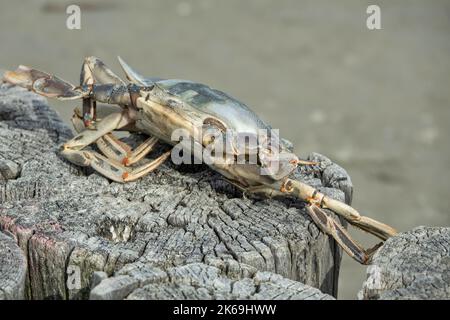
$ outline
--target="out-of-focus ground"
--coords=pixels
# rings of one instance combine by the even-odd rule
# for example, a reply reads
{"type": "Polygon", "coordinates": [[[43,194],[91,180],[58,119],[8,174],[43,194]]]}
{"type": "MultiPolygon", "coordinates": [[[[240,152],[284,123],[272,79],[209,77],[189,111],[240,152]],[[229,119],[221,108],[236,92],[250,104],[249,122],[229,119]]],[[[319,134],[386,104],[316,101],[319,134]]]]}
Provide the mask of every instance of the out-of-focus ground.
{"type": "MultiPolygon", "coordinates": [[[[245,102],[295,144],[297,153],[304,156],[313,151],[325,154],[348,170],[355,186],[354,206],[367,215],[406,231],[418,225],[450,225],[450,50],[450,1],[419,1],[404,0],[392,1],[316,1],[283,0],[223,1],[84,1],[28,0],[24,1],[2,1],[0,5],[0,68],[14,68],[19,64],[31,65],[54,73],[77,84],[82,58],[90,54],[100,57],[119,73],[120,69],[115,57],[119,55],[146,75],[195,80],[223,90],[245,102]],[[65,7],[74,3],[82,4],[82,30],[67,30],[65,7]],[[369,4],[378,4],[382,11],[382,30],[370,31],[366,28],[366,9],[369,4]]],[[[345,256],[341,272],[339,297],[354,299],[365,277],[365,268],[345,256]]],[[[70,117],[74,103],[50,102],[67,121],[70,117]]],[[[365,243],[369,236],[362,235],[357,237],[365,243]]]]}

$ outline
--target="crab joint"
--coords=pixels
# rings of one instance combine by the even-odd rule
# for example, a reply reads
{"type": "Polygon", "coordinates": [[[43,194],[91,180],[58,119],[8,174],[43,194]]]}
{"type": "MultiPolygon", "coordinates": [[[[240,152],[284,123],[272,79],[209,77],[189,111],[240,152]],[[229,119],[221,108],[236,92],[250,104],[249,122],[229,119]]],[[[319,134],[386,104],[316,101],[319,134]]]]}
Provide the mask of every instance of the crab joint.
{"type": "Polygon", "coordinates": [[[133,108],[137,108],[137,100],[140,96],[140,87],[134,84],[129,84],[127,88],[130,99],[131,105],[133,108]]]}
{"type": "Polygon", "coordinates": [[[286,179],[281,185],[280,191],[284,193],[291,193],[293,190],[293,184],[291,180],[290,179],[286,179]]]}
{"type": "Polygon", "coordinates": [[[129,157],[124,157],[121,162],[123,165],[127,166],[128,165],[130,161],[129,157]]]}
{"type": "Polygon", "coordinates": [[[315,204],[320,207],[326,207],[324,204],[324,200],[326,196],[318,191],[316,190],[314,190],[312,196],[307,199],[308,201],[309,202],[315,204]]]}

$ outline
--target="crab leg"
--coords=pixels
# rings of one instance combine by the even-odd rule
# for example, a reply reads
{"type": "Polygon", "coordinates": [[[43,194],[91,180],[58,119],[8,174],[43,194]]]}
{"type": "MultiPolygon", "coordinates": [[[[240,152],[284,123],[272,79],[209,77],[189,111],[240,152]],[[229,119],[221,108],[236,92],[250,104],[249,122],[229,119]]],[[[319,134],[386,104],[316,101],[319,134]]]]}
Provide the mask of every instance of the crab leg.
{"type": "MultiPolygon", "coordinates": [[[[126,166],[132,165],[140,160],[144,157],[151,151],[158,140],[154,137],[148,139],[136,149],[132,151],[131,147],[121,141],[111,133],[109,133],[97,141],[97,145],[102,152],[109,158],[120,162],[126,166]]],[[[93,56],[85,57],[82,67],[80,78],[80,85],[85,85],[97,83],[104,84],[112,83],[124,85],[125,83],[99,59],[93,56]]],[[[91,124],[96,121],[96,102],[90,98],[85,98],[83,101],[83,111],[82,116],[85,127],[92,128],[91,124]]]]}
{"type": "Polygon", "coordinates": [[[62,100],[69,100],[91,98],[97,101],[112,104],[125,105],[129,106],[133,104],[131,96],[138,87],[130,87],[124,84],[113,84],[115,83],[85,85],[77,87],[59,78],[41,71],[24,66],[20,66],[16,71],[6,71],[3,78],[6,82],[26,88],[46,97],[62,100]]]}
{"type": "Polygon", "coordinates": [[[102,151],[108,158],[113,159],[121,163],[125,166],[129,166],[139,161],[152,151],[154,146],[158,141],[158,139],[154,137],[151,137],[147,139],[141,144],[133,150],[130,146],[125,143],[121,141],[111,133],[109,133],[97,141],[97,144],[102,151]]]}
{"type": "Polygon", "coordinates": [[[153,161],[136,168],[130,169],[94,151],[78,150],[65,149],[62,153],[69,161],[81,166],[89,166],[106,177],[114,181],[122,183],[133,181],[138,179],[151,172],[161,165],[170,155],[171,151],[168,151],[153,161]]]}
{"type": "Polygon", "coordinates": [[[346,219],[351,224],[376,236],[384,240],[397,234],[396,230],[387,225],[370,218],[361,215],[353,208],[341,202],[328,197],[314,188],[306,184],[299,181],[287,178],[283,181],[276,184],[279,188],[280,192],[285,193],[292,194],[305,201],[308,202],[307,211],[315,223],[326,233],[332,236],[343,249],[352,257],[360,263],[365,264],[369,263],[372,255],[380,245],[380,244],[368,250],[363,249],[350,235],[340,223],[328,215],[322,208],[327,208],[346,219]]]}
{"type": "Polygon", "coordinates": [[[98,122],[95,129],[86,129],[64,144],[61,153],[66,159],[75,164],[81,166],[89,166],[98,172],[110,179],[118,182],[122,182],[132,181],[137,179],[152,171],[165,161],[170,154],[170,150],[153,161],[144,165],[134,168],[129,168],[117,161],[108,158],[94,151],[87,150],[83,149],[108,134],[112,131],[127,125],[134,120],[129,118],[125,111],[121,113],[114,113],[109,115],[102,120],[98,122]]]}
{"type": "Polygon", "coordinates": [[[98,140],[96,141],[97,145],[102,152],[104,154],[110,159],[112,159],[124,165],[125,166],[129,166],[134,164],[142,159],[149,153],[153,150],[154,145],[158,142],[158,139],[154,137],[151,137],[147,139],[141,144],[133,150],[130,146],[123,142],[118,139],[112,133],[108,133],[98,140]]]}
{"type": "Polygon", "coordinates": [[[344,227],[337,221],[328,215],[326,212],[315,205],[310,204],[306,207],[308,213],[316,224],[321,230],[327,234],[331,235],[347,254],[362,264],[366,264],[370,262],[371,257],[376,250],[380,247],[382,243],[380,243],[372,248],[368,250],[363,249],[350,235],[344,227]]]}
{"type": "MultiPolygon", "coordinates": [[[[150,139],[145,142],[133,152],[128,146],[112,135],[112,131],[134,124],[130,117],[131,111],[128,107],[123,113],[111,114],[102,120],[103,125],[98,129],[91,125],[95,116],[95,105],[94,100],[128,106],[132,105],[132,93],[124,83],[98,59],[91,57],[86,59],[83,65],[81,79],[83,86],[76,87],[65,81],[41,71],[22,66],[13,72],[6,72],[4,76],[6,81],[29,89],[44,96],[56,98],[61,100],[76,99],[82,98],[84,109],[88,112],[83,115],[83,125],[93,132],[91,134],[85,130],[64,145],[63,155],[71,161],[85,166],[90,165],[115,181],[124,180],[110,175],[122,170],[115,165],[130,165],[142,159],[152,148],[156,142],[155,139],[150,139]],[[111,167],[113,171],[94,167],[99,163],[105,163],[106,158],[102,159],[98,156],[99,162],[91,162],[85,157],[90,151],[79,152],[82,148],[96,141],[100,149],[115,162],[111,167]],[[110,81],[113,83],[97,84],[92,82],[98,81],[110,81]],[[121,120],[116,120],[119,115],[121,120]],[[124,119],[129,119],[123,123],[124,119]]],[[[134,169],[123,174],[131,178],[138,173],[141,177],[145,172],[146,167],[134,169]]],[[[83,130],[75,120],[74,124],[77,131],[83,130]]],[[[164,159],[168,156],[163,155],[164,159]]],[[[77,119],[77,115],[73,119],[77,119]]]]}
{"type": "MultiPolygon", "coordinates": [[[[366,250],[354,240],[343,226],[326,212],[318,206],[317,202],[311,199],[302,199],[308,201],[308,205],[306,206],[307,212],[318,227],[325,233],[333,237],[336,241],[343,249],[347,254],[362,264],[366,264],[370,262],[371,257],[376,250],[383,243],[381,243],[370,249],[366,250]]],[[[260,194],[267,197],[276,197],[285,195],[291,192],[297,194],[292,190],[287,190],[285,186],[280,189],[275,189],[265,185],[253,186],[255,187],[242,188],[244,193],[255,194],[260,194]]],[[[239,184],[236,184],[239,188],[239,184]]]]}
{"type": "Polygon", "coordinates": [[[281,183],[280,188],[282,192],[290,193],[294,194],[303,200],[320,207],[329,209],[346,219],[351,224],[378,237],[383,240],[396,235],[397,231],[391,227],[375,220],[361,215],[353,208],[346,204],[328,197],[318,191],[314,188],[297,180],[287,179],[281,183]]]}
{"type": "MultiPolygon", "coordinates": [[[[106,157],[127,166],[129,166],[139,161],[143,158],[150,152],[151,152],[154,146],[158,141],[158,139],[154,137],[149,138],[141,144],[134,150],[127,144],[118,139],[113,133],[107,133],[96,141],[97,146],[106,157]]],[[[86,129],[85,128],[84,122],[77,109],[75,109],[75,112],[71,120],[75,129],[79,133],[86,129]]]]}
{"type": "Polygon", "coordinates": [[[21,65],[14,71],[8,71],[4,73],[3,78],[6,82],[26,88],[47,97],[57,98],[61,100],[70,100],[83,98],[89,96],[90,92],[76,87],[69,83],[47,73],[21,65]]]}
{"type": "Polygon", "coordinates": [[[139,167],[135,168],[134,168],[127,173],[123,175],[122,176],[122,181],[118,181],[121,182],[127,182],[134,181],[144,176],[153,171],[157,168],[170,156],[171,152],[172,151],[167,151],[153,161],[139,167]]]}
{"type": "MultiPolygon", "coordinates": [[[[82,65],[80,77],[80,85],[92,85],[96,83],[105,84],[116,84],[125,85],[125,83],[116,75],[99,59],[93,56],[89,57],[86,57],[82,65]]],[[[83,110],[82,114],[85,127],[93,129],[97,117],[96,112],[96,101],[90,98],[83,98],[83,110]]]]}

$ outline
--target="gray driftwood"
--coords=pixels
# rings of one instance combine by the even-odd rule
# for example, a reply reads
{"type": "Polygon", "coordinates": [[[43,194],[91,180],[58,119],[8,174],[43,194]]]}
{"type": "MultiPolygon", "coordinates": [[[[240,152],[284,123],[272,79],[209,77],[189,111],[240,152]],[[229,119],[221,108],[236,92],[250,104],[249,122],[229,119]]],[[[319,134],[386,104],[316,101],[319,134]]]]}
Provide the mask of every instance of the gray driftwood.
{"type": "Polygon", "coordinates": [[[0,232],[0,300],[20,299],[24,299],[26,273],[27,269],[26,263],[26,259],[22,251],[18,246],[16,242],[12,237],[8,236],[4,233],[0,232]]]}
{"type": "MultiPolygon", "coordinates": [[[[221,273],[219,282],[234,281],[257,288],[260,281],[281,288],[290,279],[318,288],[325,293],[336,294],[341,252],[334,242],[319,230],[306,214],[302,202],[248,199],[220,176],[202,165],[173,166],[169,161],[146,177],[136,182],[125,184],[113,183],[88,169],[79,168],[60,158],[57,151],[62,142],[71,137],[70,130],[49,107],[45,99],[24,90],[6,85],[0,85],[0,229],[12,233],[26,256],[29,268],[26,286],[26,297],[35,299],[48,298],[88,298],[91,287],[90,281],[104,286],[105,277],[118,276],[117,271],[126,269],[129,263],[141,263],[149,270],[162,269],[166,274],[160,285],[171,292],[175,291],[172,278],[166,278],[174,270],[194,270],[184,266],[190,264],[208,274],[221,273]],[[246,269],[253,271],[233,274],[246,269]],[[267,275],[265,271],[280,275],[267,275]],[[266,277],[274,280],[260,280],[266,277]]],[[[296,172],[297,177],[315,186],[332,197],[350,202],[352,193],[351,181],[345,171],[321,155],[313,154],[309,158],[321,161],[320,172],[296,172]]],[[[137,289],[130,283],[127,291],[134,292],[130,298],[155,297],[149,293],[144,295],[147,286],[137,289]]],[[[296,282],[288,283],[293,289],[291,297],[301,297],[302,285],[296,282]]],[[[251,297],[269,297],[274,291],[267,290],[259,296],[256,288],[251,297]]],[[[141,142],[144,137],[135,135],[127,139],[129,143],[141,142]]],[[[242,292],[228,293],[241,297],[247,294],[245,286],[242,292]]],[[[159,286],[158,282],[150,282],[148,286],[159,286]]],[[[311,297],[323,297],[314,293],[311,297]]],[[[220,294],[208,292],[215,297],[220,294]]],[[[184,295],[181,291],[172,294],[184,295]]],[[[193,294],[192,298],[201,296],[193,294]]]]}
{"type": "Polygon", "coordinates": [[[375,254],[372,265],[368,268],[367,277],[359,294],[359,299],[450,299],[450,228],[438,227],[417,227],[411,231],[403,233],[386,241],[385,245],[375,254]]]}

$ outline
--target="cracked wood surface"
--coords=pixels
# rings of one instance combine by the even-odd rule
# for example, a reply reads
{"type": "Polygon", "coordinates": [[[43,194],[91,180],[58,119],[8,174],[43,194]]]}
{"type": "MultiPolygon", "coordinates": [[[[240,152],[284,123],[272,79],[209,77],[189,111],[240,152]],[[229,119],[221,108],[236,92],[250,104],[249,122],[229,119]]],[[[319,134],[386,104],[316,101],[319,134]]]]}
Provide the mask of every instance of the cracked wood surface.
{"type": "Polygon", "coordinates": [[[230,299],[261,300],[287,300],[291,299],[300,300],[333,300],[332,296],[323,293],[317,289],[299,282],[288,279],[280,275],[265,271],[258,271],[252,267],[238,264],[229,259],[226,271],[219,268],[201,263],[193,263],[181,266],[169,268],[165,271],[144,263],[135,263],[129,264],[117,272],[115,276],[104,280],[94,287],[90,294],[90,299],[97,300],[123,299],[134,300],[162,300],[175,299],[179,300],[194,299],[215,299],[226,300],[230,299]]]}
{"type": "Polygon", "coordinates": [[[26,259],[22,251],[18,246],[15,239],[4,233],[0,232],[0,300],[24,299],[26,274],[27,268],[26,263],[26,259]]]}
{"type": "Polygon", "coordinates": [[[384,245],[374,256],[372,264],[367,270],[367,278],[359,295],[359,299],[450,299],[450,228],[440,227],[417,227],[411,231],[405,232],[387,240],[384,245]]]}
{"type": "MultiPolygon", "coordinates": [[[[131,263],[143,263],[149,268],[169,269],[199,263],[218,269],[226,278],[230,265],[238,264],[239,269],[251,268],[256,271],[269,272],[318,288],[325,293],[336,294],[341,253],[334,241],[320,231],[307,216],[302,203],[291,200],[262,200],[248,199],[216,173],[201,165],[189,165],[175,166],[169,161],[149,175],[138,181],[126,184],[114,183],[88,169],[79,168],[62,159],[57,153],[59,145],[72,136],[70,130],[49,107],[45,99],[19,88],[0,85],[0,229],[14,234],[27,259],[28,273],[26,284],[26,297],[35,299],[48,298],[66,299],[88,298],[92,273],[100,271],[110,277],[131,263]],[[81,288],[75,289],[67,287],[67,269],[76,266],[81,272],[81,288]]],[[[335,199],[351,201],[352,187],[350,179],[344,170],[320,154],[311,154],[310,159],[321,161],[319,172],[295,172],[296,176],[335,199]]],[[[135,144],[146,137],[134,134],[127,141],[135,144]]],[[[240,274],[240,278],[252,277],[248,274],[240,274]]],[[[168,146],[160,145],[159,153],[168,146]]]]}
{"type": "Polygon", "coordinates": [[[25,279],[27,271],[27,265],[25,257],[22,251],[17,244],[16,241],[11,234],[8,235],[0,231],[0,300],[15,300],[24,298],[25,290],[25,279]]]}

